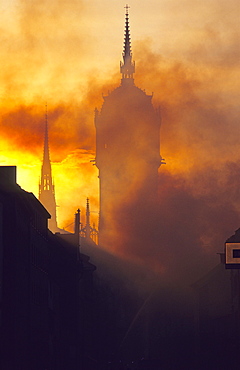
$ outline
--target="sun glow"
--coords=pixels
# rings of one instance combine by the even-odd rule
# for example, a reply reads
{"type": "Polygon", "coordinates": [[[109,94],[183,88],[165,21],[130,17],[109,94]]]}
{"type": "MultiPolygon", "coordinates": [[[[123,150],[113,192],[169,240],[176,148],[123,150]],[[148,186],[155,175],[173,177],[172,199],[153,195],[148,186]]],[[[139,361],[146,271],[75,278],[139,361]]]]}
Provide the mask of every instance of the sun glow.
{"type": "MultiPolygon", "coordinates": [[[[135,84],[149,95],[154,92],[152,100],[155,108],[161,110],[160,153],[167,163],[159,168],[160,208],[153,209],[153,218],[145,221],[153,231],[147,247],[133,237],[122,235],[121,253],[152,263],[164,260],[160,252],[170,259],[169,252],[177,244],[176,257],[179,250],[192,250],[192,246],[202,246],[202,240],[208,240],[214,235],[212,243],[218,246],[236,221],[237,200],[239,196],[239,87],[237,83],[239,75],[239,19],[236,9],[239,5],[237,0],[202,2],[184,1],[184,6],[175,0],[158,2],[151,0],[147,3],[131,0],[130,19],[133,58],[136,62],[135,84]],[[155,238],[155,230],[165,230],[155,238]]],[[[17,181],[22,188],[38,196],[38,189],[43,151],[45,104],[48,103],[49,134],[49,146],[56,197],[58,227],[63,228],[72,223],[75,212],[79,208],[84,223],[86,198],[90,198],[91,221],[98,225],[99,196],[98,172],[92,161],[95,157],[95,142],[94,109],[102,110],[103,97],[120,85],[119,62],[121,58],[124,27],[124,11],[125,1],[91,0],[50,1],[10,0],[1,3],[0,86],[0,124],[1,128],[0,149],[0,165],[17,165],[17,181]]],[[[119,209],[120,222],[127,216],[124,209],[119,209]]],[[[133,162],[132,173],[136,175],[136,166],[133,162]]]]}

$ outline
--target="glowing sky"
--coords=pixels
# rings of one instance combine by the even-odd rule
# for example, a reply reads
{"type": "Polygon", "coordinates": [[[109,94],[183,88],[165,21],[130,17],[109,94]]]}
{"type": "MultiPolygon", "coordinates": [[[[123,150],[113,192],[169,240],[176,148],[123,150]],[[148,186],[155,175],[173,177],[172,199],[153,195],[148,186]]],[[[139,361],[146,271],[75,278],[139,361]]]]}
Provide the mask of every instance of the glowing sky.
{"type": "MultiPolygon", "coordinates": [[[[86,197],[90,197],[93,211],[98,211],[98,187],[97,170],[89,161],[94,158],[95,145],[93,115],[95,107],[101,108],[102,94],[106,94],[120,83],[119,64],[121,58],[123,39],[125,1],[113,0],[36,0],[0,0],[1,15],[0,72],[1,145],[0,164],[18,165],[18,183],[26,190],[38,195],[38,184],[42,154],[44,125],[45,103],[48,101],[50,150],[56,189],[59,227],[63,227],[70,223],[76,209],[84,207],[86,197]]],[[[225,186],[223,172],[229,162],[238,164],[240,155],[239,142],[239,59],[240,55],[239,32],[240,4],[238,0],[182,0],[129,0],[133,58],[136,62],[135,83],[148,93],[154,92],[153,104],[162,106],[163,118],[161,134],[161,154],[166,158],[167,166],[162,171],[185,179],[188,183],[189,191],[197,196],[208,193],[212,196],[210,174],[216,171],[221,184],[225,186]],[[200,170],[202,179],[195,179],[200,170]]]]}

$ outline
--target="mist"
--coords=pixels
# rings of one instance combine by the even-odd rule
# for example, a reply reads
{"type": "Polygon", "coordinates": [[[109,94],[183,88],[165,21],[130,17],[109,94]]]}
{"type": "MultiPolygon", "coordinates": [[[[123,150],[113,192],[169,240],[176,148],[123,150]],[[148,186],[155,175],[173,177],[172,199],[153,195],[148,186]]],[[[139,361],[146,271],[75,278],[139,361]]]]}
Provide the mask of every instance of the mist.
{"type": "MultiPolygon", "coordinates": [[[[114,208],[111,218],[117,236],[108,248],[123,257],[131,259],[177,281],[181,278],[185,281],[192,282],[219,262],[218,253],[223,253],[225,239],[239,227],[239,173],[238,115],[239,109],[236,99],[237,87],[232,78],[233,74],[232,66],[237,55],[234,43],[229,63],[224,59],[225,47],[222,48],[223,55],[208,65],[207,55],[204,66],[202,59],[200,64],[185,60],[167,59],[153,51],[148,40],[137,43],[138,58],[135,84],[139,87],[148,87],[147,93],[154,91],[153,102],[156,109],[160,106],[161,114],[160,151],[167,164],[160,167],[158,185],[158,202],[150,210],[145,200],[148,195],[148,185],[141,182],[142,175],[146,169],[139,169],[136,160],[125,178],[129,178],[131,170],[141,183],[140,190],[136,185],[133,193],[128,185],[119,198],[125,198],[121,206],[115,198],[113,202],[114,208]],[[229,93],[229,84],[219,87],[219,77],[218,72],[221,67],[233,82],[229,93]],[[134,219],[130,209],[137,209],[134,219]]],[[[127,146],[120,149],[116,139],[118,156],[127,151],[127,146]]],[[[208,42],[215,41],[210,34],[208,42]]],[[[115,124],[118,131],[120,125],[115,124]]],[[[194,46],[195,53],[198,46],[194,46]]]]}
{"type": "MultiPolygon", "coordinates": [[[[125,196],[140,209],[139,218],[130,221],[129,205],[114,204],[112,219],[117,236],[115,242],[106,248],[123,258],[148,266],[160,274],[187,275],[190,280],[218,261],[217,253],[222,251],[224,241],[239,226],[239,119],[238,92],[239,60],[238,35],[234,2],[226,3],[212,2],[208,7],[196,3],[191,12],[189,7],[180,7],[174,2],[169,3],[154,21],[148,35],[143,33],[149,23],[148,17],[140,31],[136,16],[142,10],[143,4],[131,10],[131,22],[133,58],[136,62],[135,84],[153,97],[153,107],[161,109],[160,152],[166,163],[159,168],[158,201],[151,210],[145,209],[144,200],[146,193],[144,187],[131,189],[134,197],[125,196]],[[184,23],[190,14],[197,23],[184,23]],[[172,27],[176,15],[182,19],[172,27]]],[[[91,3],[75,1],[68,2],[60,1],[34,3],[18,1],[4,8],[2,25],[4,38],[0,48],[0,55],[3,67],[1,71],[1,164],[17,163],[19,169],[18,181],[22,187],[37,194],[43,146],[45,104],[48,104],[50,152],[55,182],[60,227],[64,227],[70,223],[77,207],[84,208],[85,200],[89,196],[93,218],[98,210],[98,175],[96,167],[90,162],[95,156],[94,108],[101,109],[102,98],[119,85],[118,63],[121,58],[121,43],[110,48],[112,37],[103,37],[104,28],[97,34],[95,29],[105,21],[103,7],[94,10],[91,3]]],[[[136,170],[133,162],[131,171],[141,177],[141,169],[136,170]]],[[[119,39],[122,43],[122,28],[119,21],[119,39]]],[[[114,14],[114,19],[119,19],[119,15],[114,14]]],[[[114,4],[109,5],[108,13],[114,4]]]]}

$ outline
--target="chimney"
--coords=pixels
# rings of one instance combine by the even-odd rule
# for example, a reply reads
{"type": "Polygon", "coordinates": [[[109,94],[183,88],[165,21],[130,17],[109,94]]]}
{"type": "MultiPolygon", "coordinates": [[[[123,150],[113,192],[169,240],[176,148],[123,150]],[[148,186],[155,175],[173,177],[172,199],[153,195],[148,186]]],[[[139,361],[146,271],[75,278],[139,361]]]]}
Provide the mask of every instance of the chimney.
{"type": "Polygon", "coordinates": [[[16,185],[16,170],[17,170],[16,166],[0,166],[0,184],[5,185],[16,185]]]}

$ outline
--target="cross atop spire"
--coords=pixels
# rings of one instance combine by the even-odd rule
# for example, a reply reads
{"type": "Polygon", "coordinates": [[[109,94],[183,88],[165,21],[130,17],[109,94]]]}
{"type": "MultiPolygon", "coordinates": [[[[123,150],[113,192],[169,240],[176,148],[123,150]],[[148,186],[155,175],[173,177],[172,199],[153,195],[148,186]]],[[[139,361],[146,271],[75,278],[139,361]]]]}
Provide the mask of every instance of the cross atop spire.
{"type": "Polygon", "coordinates": [[[135,62],[132,62],[131,43],[130,31],[129,24],[129,15],[128,11],[130,7],[127,4],[125,8],[126,9],[125,18],[125,30],[124,41],[123,58],[123,62],[124,63],[120,62],[120,71],[122,74],[122,83],[128,79],[133,82],[133,74],[135,71],[135,62]]]}
{"type": "Polygon", "coordinates": [[[128,15],[128,10],[130,7],[130,5],[129,7],[127,3],[125,7],[124,7],[126,10],[126,15],[128,15]]]}

